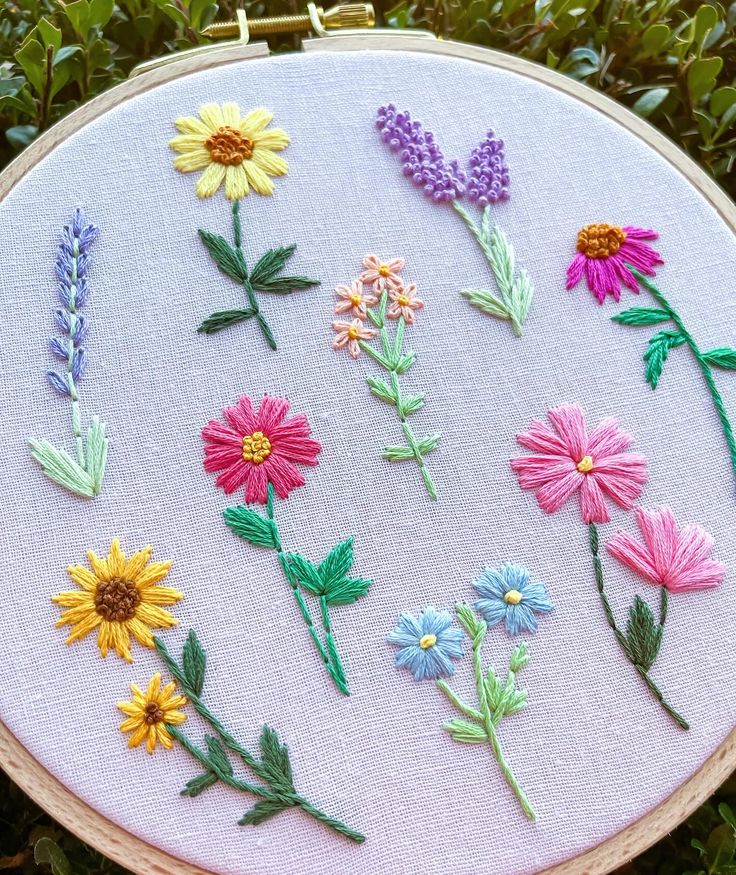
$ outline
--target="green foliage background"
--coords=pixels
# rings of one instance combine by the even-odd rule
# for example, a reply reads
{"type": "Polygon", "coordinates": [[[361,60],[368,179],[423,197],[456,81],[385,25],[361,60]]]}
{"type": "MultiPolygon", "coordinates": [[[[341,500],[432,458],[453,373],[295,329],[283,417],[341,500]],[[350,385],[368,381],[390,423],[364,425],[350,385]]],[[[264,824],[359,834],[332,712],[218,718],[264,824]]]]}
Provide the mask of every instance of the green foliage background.
{"type": "MultiPolygon", "coordinates": [[[[388,27],[425,27],[440,35],[507,51],[543,63],[610,95],[656,125],[706,169],[732,196],[736,195],[736,4],[681,2],[674,0],[439,0],[431,4],[403,2],[396,5],[377,1],[376,10],[388,27]]],[[[0,169],[47,127],[82,103],[126,78],[131,68],[142,60],[208,42],[198,32],[216,18],[233,18],[235,3],[199,0],[0,0],[0,169]]],[[[124,870],[101,857],[51,821],[4,776],[0,775],[0,869],[13,873],[51,873],[55,875],[124,875],[124,870]]],[[[673,834],[621,871],[638,875],[736,875],[736,780],[732,779],[673,834]]],[[[300,11],[296,0],[243,3],[250,17],[300,11]]]]}

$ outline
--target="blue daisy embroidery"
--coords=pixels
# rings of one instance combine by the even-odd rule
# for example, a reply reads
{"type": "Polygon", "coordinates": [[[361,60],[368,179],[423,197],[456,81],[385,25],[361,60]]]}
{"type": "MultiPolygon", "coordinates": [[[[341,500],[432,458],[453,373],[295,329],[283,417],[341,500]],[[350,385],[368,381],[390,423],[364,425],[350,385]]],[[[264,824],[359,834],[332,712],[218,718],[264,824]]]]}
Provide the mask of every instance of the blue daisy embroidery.
{"type": "Polygon", "coordinates": [[[463,631],[453,626],[453,617],[446,611],[439,611],[431,607],[426,607],[417,618],[408,612],[402,612],[397,626],[387,637],[387,641],[399,648],[395,656],[396,667],[407,669],[417,681],[453,676],[454,670],[452,659],[460,659],[465,654],[462,645],[463,631]]]}
{"type": "Polygon", "coordinates": [[[525,632],[535,633],[539,625],[535,615],[548,613],[553,610],[553,605],[542,583],[531,581],[531,574],[526,568],[510,563],[504,563],[500,569],[486,568],[473,585],[480,597],[473,605],[491,628],[505,620],[506,631],[513,637],[525,632]]]}

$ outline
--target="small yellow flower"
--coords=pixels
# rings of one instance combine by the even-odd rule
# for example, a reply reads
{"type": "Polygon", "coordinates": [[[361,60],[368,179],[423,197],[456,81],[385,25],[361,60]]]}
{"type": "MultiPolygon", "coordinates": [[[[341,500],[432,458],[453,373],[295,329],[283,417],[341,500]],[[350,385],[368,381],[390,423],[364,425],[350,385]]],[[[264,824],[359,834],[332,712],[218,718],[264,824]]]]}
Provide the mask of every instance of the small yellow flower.
{"type": "Polygon", "coordinates": [[[145,738],[148,753],[152,754],[159,742],[167,749],[172,749],[173,741],[166,725],[180,725],[187,719],[186,715],[177,709],[187,704],[187,699],[180,695],[173,695],[176,685],[173,680],[161,689],[161,673],[156,673],[149,683],[145,693],[135,684],[130,684],[133,695],[132,701],[118,702],[116,707],[128,717],[120,725],[120,731],[124,733],[131,732],[131,736],[128,741],[128,748],[138,747],[145,738]]]}
{"type": "Polygon", "coordinates": [[[141,644],[150,648],[155,647],[151,628],[168,628],[179,622],[160,606],[172,605],[183,598],[183,594],[172,588],[157,584],[168,575],[172,562],[149,562],[153,549],[150,545],[135,553],[127,560],[116,537],[112,542],[110,552],[106,559],[99,558],[92,550],[86,552],[91,571],[83,565],[70,566],[67,570],[71,579],[81,589],[59,593],[51,598],[53,602],[66,608],[55,626],[73,625],[66,644],[82,639],[93,630],[98,629],[98,644],[102,657],[106,656],[110,647],[128,662],[132,661],[130,649],[131,635],[141,644]]]}
{"type": "Polygon", "coordinates": [[[271,112],[263,108],[254,109],[242,118],[237,103],[227,103],[220,105],[212,103],[202,106],[199,111],[200,118],[184,117],[176,119],[175,124],[181,135],[173,138],[168,145],[180,154],[174,160],[174,167],[183,173],[205,169],[195,186],[195,193],[202,198],[213,196],[224,181],[226,198],[232,201],[246,197],[250,187],[259,195],[271,195],[275,189],[270,177],[287,175],[288,163],[274,152],[283,150],[289,143],[289,136],[281,129],[266,129],[273,117],[271,112]]]}

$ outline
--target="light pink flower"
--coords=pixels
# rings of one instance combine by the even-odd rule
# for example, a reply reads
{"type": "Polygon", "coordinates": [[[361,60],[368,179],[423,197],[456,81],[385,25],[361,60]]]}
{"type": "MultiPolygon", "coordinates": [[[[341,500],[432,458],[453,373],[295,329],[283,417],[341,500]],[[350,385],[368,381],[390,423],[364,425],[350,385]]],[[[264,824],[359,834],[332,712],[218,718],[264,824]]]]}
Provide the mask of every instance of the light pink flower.
{"type": "Polygon", "coordinates": [[[390,289],[388,293],[391,302],[386,314],[388,318],[398,318],[402,316],[407,324],[411,325],[414,320],[413,311],[423,308],[424,304],[422,300],[415,296],[416,288],[416,284],[412,283],[405,287],[401,285],[393,289],[390,289]]]}
{"type": "Polygon", "coordinates": [[[258,411],[254,410],[250,397],[245,395],[232,407],[226,407],[223,411],[227,424],[212,419],[202,430],[202,436],[206,442],[204,468],[210,472],[222,471],[215,481],[228,495],[245,484],[245,501],[266,504],[268,496],[268,482],[272,483],[278,496],[284,500],[294,488],[304,485],[305,481],[295,464],[317,466],[316,456],[321,450],[320,443],[310,438],[310,425],[302,413],[285,420],[290,404],[285,398],[264,396],[258,411]]]}
{"type": "Polygon", "coordinates": [[[658,235],[655,231],[629,226],[621,227],[600,223],[586,226],[579,231],[577,239],[577,253],[567,271],[566,289],[572,289],[585,276],[588,287],[600,304],[604,302],[607,294],[611,294],[616,302],[620,300],[622,283],[638,295],[639,286],[636,278],[628,268],[627,263],[646,276],[655,276],[654,266],[664,263],[658,252],[642,241],[657,239],[658,235]]]}
{"type": "Polygon", "coordinates": [[[712,537],[700,525],[689,524],[680,529],[670,508],[661,507],[654,509],[635,508],[637,521],[644,543],[624,532],[616,532],[606,545],[608,552],[627,566],[651,582],[666,587],[670,592],[677,593],[712,588],[721,585],[726,571],[725,566],[711,558],[714,543],[712,537]]]}
{"type": "Polygon", "coordinates": [[[371,284],[375,292],[379,292],[387,288],[399,288],[402,283],[400,274],[404,267],[405,263],[404,259],[400,258],[384,261],[373,255],[366,255],[363,260],[363,265],[366,270],[360,275],[359,280],[366,284],[371,284]]]}
{"type": "Polygon", "coordinates": [[[367,308],[376,304],[378,299],[374,294],[365,291],[363,284],[360,280],[354,280],[350,287],[343,285],[336,286],[335,290],[339,299],[335,307],[335,313],[340,314],[345,314],[350,313],[358,319],[363,320],[367,317],[367,308]]]}
{"type": "Polygon", "coordinates": [[[346,347],[353,359],[357,359],[360,353],[360,349],[359,340],[369,340],[373,338],[377,335],[377,331],[373,329],[365,328],[362,322],[356,318],[352,322],[336,321],[332,322],[332,327],[337,333],[333,341],[333,349],[338,350],[346,347]]]}
{"type": "Polygon", "coordinates": [[[607,496],[624,509],[630,509],[640,494],[648,478],[645,457],[626,452],[633,441],[632,437],[619,429],[616,419],[605,419],[589,435],[582,409],[576,404],[549,409],[548,416],[553,428],[538,420],[532,422],[527,433],[517,435],[518,443],[538,454],[511,460],[511,467],[517,473],[521,488],[535,490],[537,501],[547,514],[559,510],[575,492],[579,492],[581,516],[585,523],[607,522],[610,517],[603,496],[607,496]]]}

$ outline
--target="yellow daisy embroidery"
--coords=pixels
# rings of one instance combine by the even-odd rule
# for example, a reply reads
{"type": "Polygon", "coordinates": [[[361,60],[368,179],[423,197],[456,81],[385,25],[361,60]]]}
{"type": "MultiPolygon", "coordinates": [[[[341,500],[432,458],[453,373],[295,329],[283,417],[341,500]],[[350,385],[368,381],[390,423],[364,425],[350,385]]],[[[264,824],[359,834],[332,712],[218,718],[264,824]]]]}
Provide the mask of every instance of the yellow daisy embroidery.
{"type": "Polygon", "coordinates": [[[180,695],[173,695],[176,685],[173,680],[161,689],[161,673],[156,673],[149,683],[145,693],[135,684],[130,684],[133,695],[132,701],[120,702],[116,706],[128,717],[120,725],[120,731],[124,733],[132,733],[128,741],[128,748],[138,747],[145,739],[147,752],[152,755],[158,742],[167,749],[172,749],[173,741],[167,727],[181,724],[187,719],[187,715],[177,709],[187,704],[187,699],[180,695]]]}
{"type": "Polygon", "coordinates": [[[99,558],[91,549],[86,553],[90,569],[82,565],[70,566],[67,571],[71,579],[81,589],[59,593],[51,598],[53,602],[66,608],[55,626],[71,625],[72,629],[65,643],[70,644],[83,638],[94,630],[98,630],[98,646],[103,657],[112,649],[128,662],[132,661],[130,649],[131,636],[141,644],[150,648],[155,647],[151,628],[168,628],[179,622],[160,606],[170,606],[183,598],[183,594],[173,588],[158,585],[169,573],[172,562],[150,562],[153,549],[150,545],[135,553],[127,561],[117,538],[112,541],[109,556],[105,559],[99,558]]]}
{"type": "Polygon", "coordinates": [[[200,118],[190,116],[176,119],[175,124],[181,134],[170,141],[171,148],[180,153],[174,160],[174,167],[183,173],[204,170],[195,187],[196,194],[202,198],[213,196],[224,182],[226,198],[233,201],[246,197],[251,187],[259,195],[271,195],[275,189],[271,178],[288,174],[288,163],[274,152],[283,150],[289,143],[289,136],[281,129],[267,129],[273,117],[271,112],[263,108],[255,108],[242,118],[237,103],[213,104],[203,105],[199,111],[200,118]]]}

